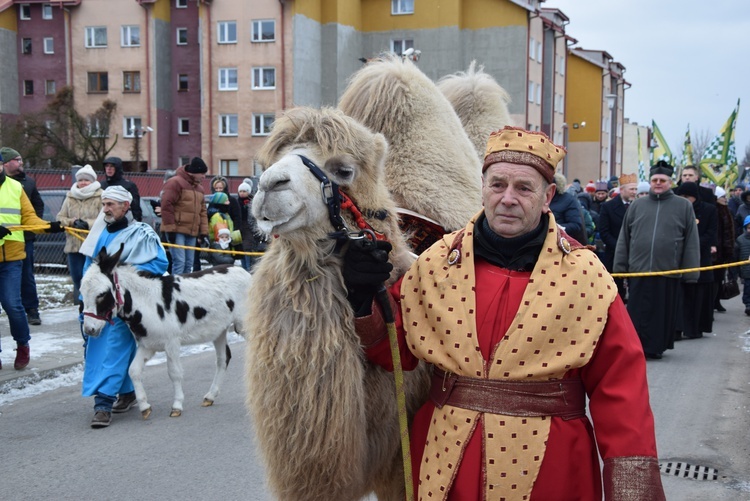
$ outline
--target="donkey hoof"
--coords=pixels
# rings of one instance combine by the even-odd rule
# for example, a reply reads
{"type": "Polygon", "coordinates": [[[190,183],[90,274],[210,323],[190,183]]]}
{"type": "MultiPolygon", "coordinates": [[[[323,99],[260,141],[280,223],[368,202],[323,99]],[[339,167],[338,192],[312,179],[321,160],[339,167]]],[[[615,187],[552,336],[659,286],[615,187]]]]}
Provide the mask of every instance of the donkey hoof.
{"type": "Polygon", "coordinates": [[[150,407],[146,409],[142,411],[141,410],[142,417],[145,421],[146,420],[150,417],[152,411],[151,407],[150,407]]]}
{"type": "Polygon", "coordinates": [[[182,412],[180,409],[172,409],[170,413],[170,417],[180,417],[182,412]]]}
{"type": "Polygon", "coordinates": [[[214,402],[212,399],[204,398],[204,399],[201,405],[203,407],[207,407],[212,406],[214,402]]]}

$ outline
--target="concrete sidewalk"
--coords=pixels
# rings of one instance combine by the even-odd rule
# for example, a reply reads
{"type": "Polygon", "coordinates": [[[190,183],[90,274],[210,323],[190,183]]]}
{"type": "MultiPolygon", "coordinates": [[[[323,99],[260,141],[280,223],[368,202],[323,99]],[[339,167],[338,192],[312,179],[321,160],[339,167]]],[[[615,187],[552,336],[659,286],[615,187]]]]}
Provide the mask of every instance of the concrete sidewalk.
{"type": "Polygon", "coordinates": [[[80,331],[77,306],[68,306],[49,310],[40,311],[42,326],[30,326],[31,333],[30,350],[30,363],[26,369],[18,371],[13,368],[16,344],[11,335],[6,314],[0,317],[0,342],[3,351],[0,355],[3,367],[0,371],[0,393],[5,393],[13,389],[19,389],[34,383],[69,371],[83,363],[83,341],[80,331]]]}

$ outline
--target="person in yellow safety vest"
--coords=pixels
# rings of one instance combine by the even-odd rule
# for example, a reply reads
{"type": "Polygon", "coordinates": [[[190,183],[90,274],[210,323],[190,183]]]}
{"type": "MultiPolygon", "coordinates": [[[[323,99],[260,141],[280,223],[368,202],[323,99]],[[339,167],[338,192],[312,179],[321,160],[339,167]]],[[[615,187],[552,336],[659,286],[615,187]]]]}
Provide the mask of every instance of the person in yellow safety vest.
{"type": "MultiPolygon", "coordinates": [[[[49,228],[34,230],[34,233],[56,233],[64,231],[60,222],[47,222],[37,216],[31,203],[19,182],[6,175],[4,165],[9,162],[23,162],[20,154],[11,159],[0,162],[0,302],[8,317],[11,334],[17,344],[14,367],[17,371],[23,369],[29,364],[30,356],[29,342],[30,332],[21,298],[21,280],[23,261],[26,255],[23,231],[11,231],[14,226],[49,226],[49,228]]],[[[2,369],[2,364],[0,359],[0,369],[2,369]]]]}

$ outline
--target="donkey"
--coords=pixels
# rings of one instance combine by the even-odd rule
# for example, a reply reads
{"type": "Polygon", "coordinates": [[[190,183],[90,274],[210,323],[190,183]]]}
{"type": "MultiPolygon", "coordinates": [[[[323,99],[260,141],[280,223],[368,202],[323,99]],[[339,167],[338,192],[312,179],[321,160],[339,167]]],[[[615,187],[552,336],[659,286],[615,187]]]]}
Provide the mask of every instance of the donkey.
{"type": "Polygon", "coordinates": [[[137,352],[128,371],[134,386],[139,409],[144,419],[150,417],[151,411],[142,382],[142,372],[147,361],[158,351],[164,351],[167,358],[168,374],[174,386],[174,399],[170,416],[177,417],[182,413],[184,396],[182,388],[183,371],[180,359],[180,346],[213,341],[216,353],[216,370],[212,384],[201,406],[212,406],[232,355],[226,339],[228,328],[233,324],[238,333],[245,335],[243,326],[244,306],[252,281],[251,275],[242,268],[229,265],[218,266],[196,273],[179,276],[159,276],[138,270],[130,264],[119,264],[123,246],[111,257],[103,248],[83,277],[81,286],[84,308],[83,330],[86,335],[98,336],[106,323],[116,315],[128,325],[137,342],[137,352]]]}

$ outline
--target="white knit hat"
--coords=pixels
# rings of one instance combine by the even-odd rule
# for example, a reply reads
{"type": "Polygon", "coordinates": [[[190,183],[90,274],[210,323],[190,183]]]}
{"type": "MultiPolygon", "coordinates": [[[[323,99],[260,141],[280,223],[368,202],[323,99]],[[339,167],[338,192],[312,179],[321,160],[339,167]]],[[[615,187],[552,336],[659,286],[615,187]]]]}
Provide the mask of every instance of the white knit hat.
{"type": "Polygon", "coordinates": [[[229,229],[227,228],[220,228],[218,232],[218,236],[224,235],[231,236],[231,233],[229,229]]]}
{"type": "Polygon", "coordinates": [[[76,181],[83,179],[81,178],[86,179],[92,182],[96,181],[97,175],[91,165],[87,164],[78,170],[75,175],[76,181]]]}
{"type": "Polygon", "coordinates": [[[238,188],[238,193],[241,191],[246,191],[249,193],[253,192],[252,191],[252,186],[244,182],[240,184],[238,188]]]}
{"type": "Polygon", "coordinates": [[[718,199],[719,198],[726,196],[726,191],[722,188],[717,186],[715,190],[715,195],[718,199]]]}

